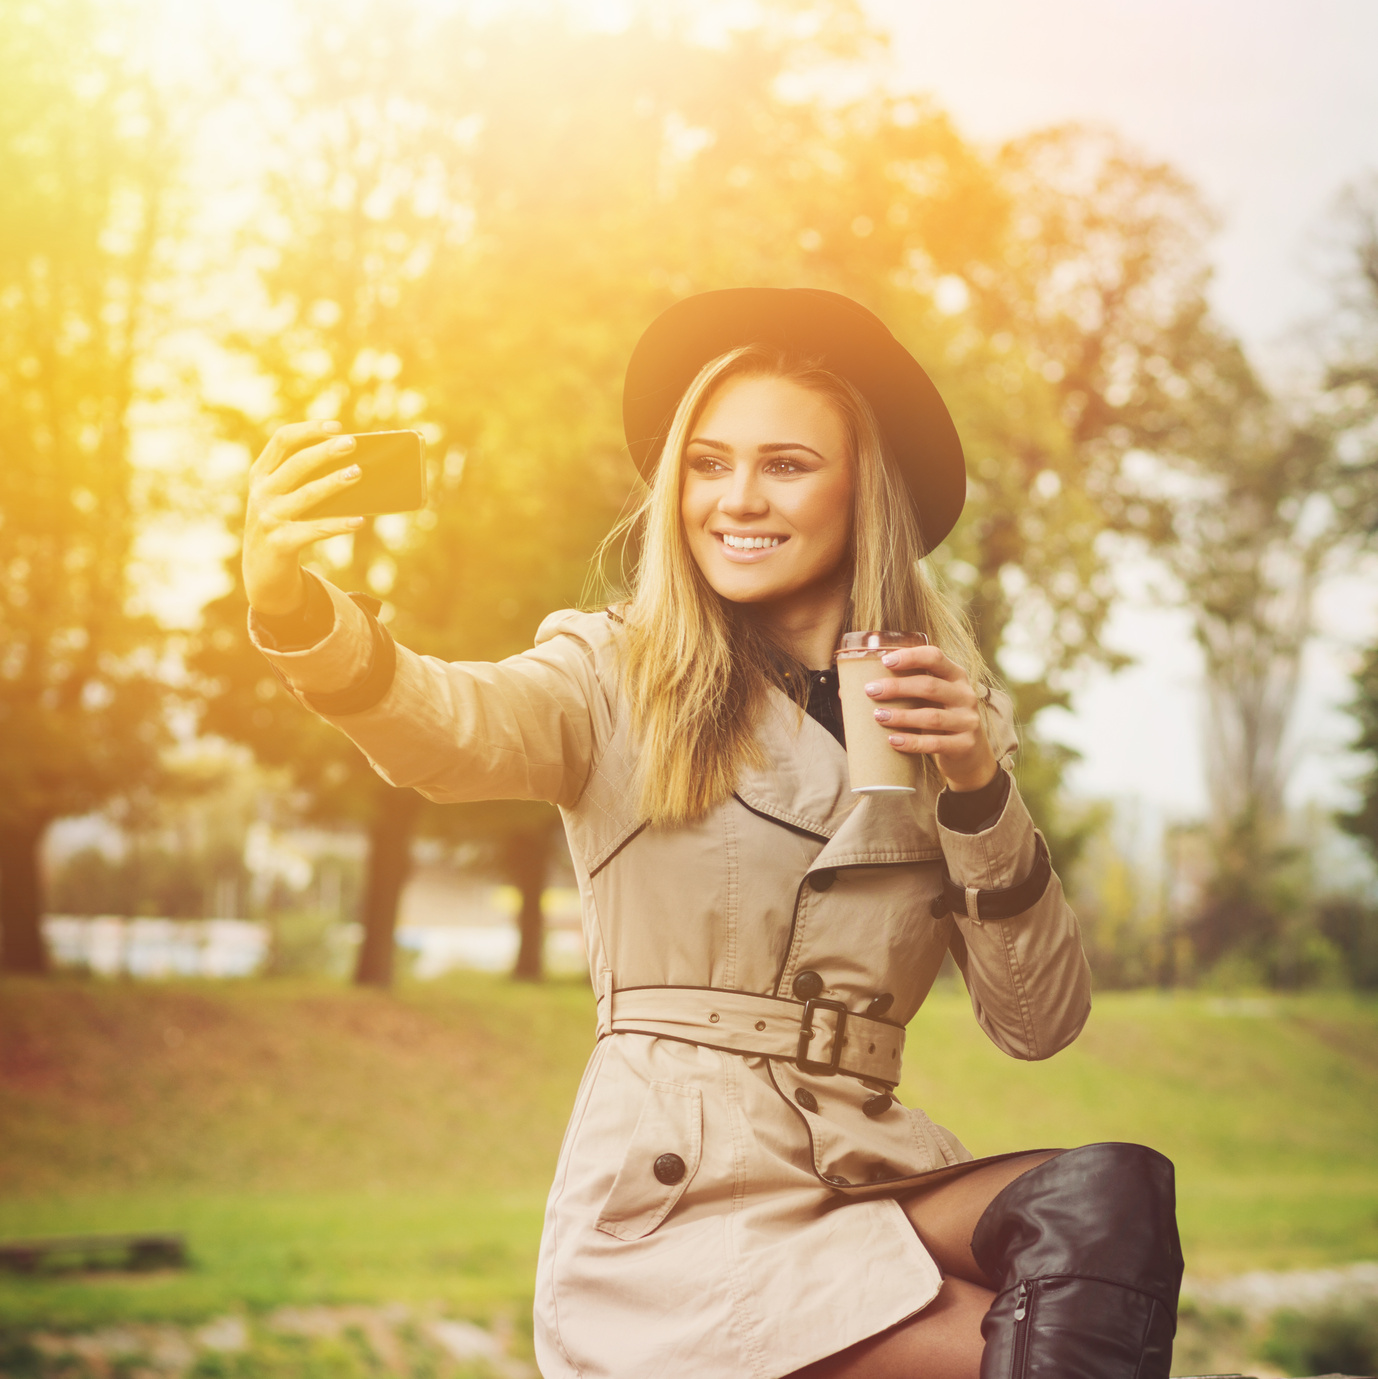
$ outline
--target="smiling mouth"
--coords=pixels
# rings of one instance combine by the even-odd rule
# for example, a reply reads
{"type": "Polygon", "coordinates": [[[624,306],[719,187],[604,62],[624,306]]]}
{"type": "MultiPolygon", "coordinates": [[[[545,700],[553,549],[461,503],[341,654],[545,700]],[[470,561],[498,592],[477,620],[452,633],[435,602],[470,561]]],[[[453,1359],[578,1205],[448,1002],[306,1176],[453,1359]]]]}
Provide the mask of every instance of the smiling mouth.
{"type": "Polygon", "coordinates": [[[761,549],[773,549],[790,538],[775,536],[739,536],[732,533],[714,533],[728,548],[743,551],[761,549]]]}

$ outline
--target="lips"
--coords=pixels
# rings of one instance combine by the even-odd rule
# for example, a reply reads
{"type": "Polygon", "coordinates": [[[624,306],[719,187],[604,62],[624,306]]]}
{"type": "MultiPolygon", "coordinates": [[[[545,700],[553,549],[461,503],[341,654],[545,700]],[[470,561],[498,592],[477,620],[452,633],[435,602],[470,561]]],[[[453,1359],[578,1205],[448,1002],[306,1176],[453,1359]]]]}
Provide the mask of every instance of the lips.
{"type": "Polygon", "coordinates": [[[790,539],[788,535],[769,533],[758,534],[719,531],[709,533],[719,544],[723,558],[733,564],[752,564],[767,561],[790,539]]]}

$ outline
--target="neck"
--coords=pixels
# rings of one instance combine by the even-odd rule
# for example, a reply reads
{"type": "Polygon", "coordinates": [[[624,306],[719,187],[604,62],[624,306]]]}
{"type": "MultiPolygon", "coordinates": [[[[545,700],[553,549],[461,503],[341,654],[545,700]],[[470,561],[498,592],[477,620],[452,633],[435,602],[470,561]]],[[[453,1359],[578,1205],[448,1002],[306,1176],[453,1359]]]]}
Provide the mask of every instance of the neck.
{"type": "Polygon", "coordinates": [[[757,606],[754,611],[761,625],[767,629],[779,644],[805,667],[820,670],[833,668],[833,656],[845,627],[849,598],[849,586],[844,584],[833,588],[805,590],[781,600],[757,606]]]}

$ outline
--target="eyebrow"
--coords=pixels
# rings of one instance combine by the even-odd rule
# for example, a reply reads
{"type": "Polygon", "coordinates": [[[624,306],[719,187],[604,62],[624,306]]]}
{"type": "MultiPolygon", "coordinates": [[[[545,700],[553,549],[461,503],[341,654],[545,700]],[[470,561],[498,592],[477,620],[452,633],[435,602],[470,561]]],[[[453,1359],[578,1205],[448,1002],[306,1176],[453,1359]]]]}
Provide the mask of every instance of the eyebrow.
{"type": "MultiPolygon", "coordinates": [[[[807,445],[797,442],[765,443],[757,448],[762,453],[771,454],[798,450],[807,452],[826,463],[826,457],[807,445]]],[[[693,437],[687,444],[698,444],[729,452],[734,448],[728,443],[704,437],[693,437]]]]}

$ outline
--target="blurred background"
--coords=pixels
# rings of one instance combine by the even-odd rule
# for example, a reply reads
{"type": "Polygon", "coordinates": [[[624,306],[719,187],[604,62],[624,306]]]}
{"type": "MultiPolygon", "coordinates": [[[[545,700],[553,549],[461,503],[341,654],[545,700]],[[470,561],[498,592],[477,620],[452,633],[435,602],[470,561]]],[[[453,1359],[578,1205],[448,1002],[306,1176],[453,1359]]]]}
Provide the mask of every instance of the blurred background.
{"type": "Polygon", "coordinates": [[[981,1154],[1032,1143],[1147,1139],[1177,1160],[1190,1285],[1176,1372],[1244,1367],[1256,1375],[1378,1369],[1378,340],[1378,14],[1362,0],[1317,3],[850,0],[7,0],[0,36],[0,1373],[531,1373],[528,1312],[541,1205],[593,1027],[575,897],[557,814],[539,805],[436,806],[382,784],[351,745],[287,697],[247,641],[237,551],[247,466],[277,425],[307,416],[426,435],[431,505],[319,546],[314,567],[343,587],[374,592],[400,641],[448,659],[495,659],[528,647],[543,616],[603,592],[589,559],[637,482],[620,437],[620,373],[644,324],[686,293],[734,285],[814,285],[873,307],[927,367],[957,416],[971,474],[967,512],[934,562],[967,602],[984,652],[1015,693],[1025,738],[1019,778],[1080,913],[1100,994],[1087,1034],[1049,1065],[1017,1066],[983,1044],[951,971],[919,1016],[905,1090],[981,1154]],[[181,1236],[184,1264],[93,1254],[5,1254],[5,1240],[152,1231],[181,1236]]]}

